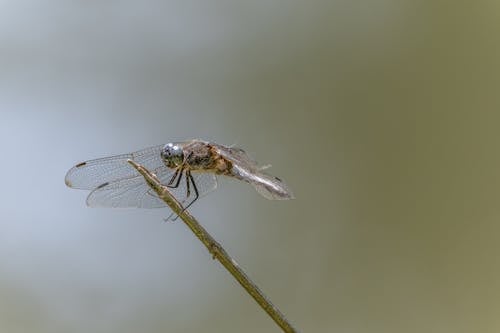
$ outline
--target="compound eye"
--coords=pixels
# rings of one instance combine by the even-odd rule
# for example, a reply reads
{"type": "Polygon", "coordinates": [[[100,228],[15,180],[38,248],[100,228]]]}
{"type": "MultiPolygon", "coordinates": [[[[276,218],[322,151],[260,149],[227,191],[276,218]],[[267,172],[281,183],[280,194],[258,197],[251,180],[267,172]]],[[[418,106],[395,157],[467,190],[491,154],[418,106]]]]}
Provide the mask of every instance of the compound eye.
{"type": "Polygon", "coordinates": [[[172,143],[167,143],[164,147],[161,152],[161,156],[164,162],[170,167],[174,167],[180,165],[183,161],[183,152],[182,148],[172,143]]]}

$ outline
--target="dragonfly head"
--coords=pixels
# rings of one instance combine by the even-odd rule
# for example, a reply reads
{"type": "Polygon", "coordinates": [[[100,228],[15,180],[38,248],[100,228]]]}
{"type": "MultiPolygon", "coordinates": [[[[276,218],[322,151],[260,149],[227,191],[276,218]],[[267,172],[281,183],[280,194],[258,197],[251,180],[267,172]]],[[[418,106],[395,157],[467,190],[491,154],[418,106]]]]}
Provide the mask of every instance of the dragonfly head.
{"type": "Polygon", "coordinates": [[[172,143],[169,143],[165,145],[161,151],[161,157],[163,161],[169,168],[173,168],[177,167],[183,163],[184,159],[183,149],[179,146],[172,143]]]}

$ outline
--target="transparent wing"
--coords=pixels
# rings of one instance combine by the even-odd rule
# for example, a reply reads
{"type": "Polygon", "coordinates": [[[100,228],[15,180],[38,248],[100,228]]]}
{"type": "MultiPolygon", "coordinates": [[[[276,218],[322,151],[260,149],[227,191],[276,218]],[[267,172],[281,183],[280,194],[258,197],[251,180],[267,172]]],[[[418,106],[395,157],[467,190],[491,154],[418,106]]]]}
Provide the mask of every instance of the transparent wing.
{"type": "Polygon", "coordinates": [[[146,183],[143,177],[139,175],[136,177],[119,180],[112,183],[105,183],[94,190],[89,194],[86,201],[88,206],[93,207],[101,207],[124,208],[128,207],[145,208],[159,208],[167,206],[154,192],[150,192],[150,188],[146,183]]]}
{"type": "MultiPolygon", "coordinates": [[[[143,177],[139,175],[135,177],[122,179],[111,183],[104,183],[91,192],[87,198],[87,204],[92,207],[107,207],[122,208],[126,207],[145,208],[161,208],[167,206],[146,183],[143,177]]],[[[192,173],[194,181],[200,197],[216,189],[217,183],[215,175],[210,173],[192,173]]],[[[174,196],[178,200],[185,206],[195,199],[195,192],[192,184],[190,184],[190,192],[188,197],[187,192],[187,183],[185,174],[183,174],[178,187],[169,189],[174,196]]],[[[162,184],[167,185],[175,172],[165,167],[160,169],[156,174],[162,184]]]]}
{"type": "Polygon", "coordinates": [[[260,167],[255,160],[250,157],[245,151],[239,148],[227,147],[220,145],[214,145],[220,155],[232,162],[232,167],[231,172],[234,177],[250,184],[257,190],[257,192],[266,198],[272,200],[284,200],[293,199],[294,195],[290,188],[286,184],[286,183],[277,177],[276,177],[261,171],[266,167],[260,167]]]}
{"type": "MultiPolygon", "coordinates": [[[[65,179],[66,185],[72,188],[91,190],[95,189],[105,183],[112,183],[116,181],[138,176],[137,172],[126,160],[131,159],[144,166],[149,170],[153,172],[157,172],[159,168],[166,168],[161,158],[160,153],[164,145],[153,146],[133,153],[119,155],[92,160],[80,163],[70,169],[66,175],[65,179]]],[[[140,177],[141,181],[144,178],[140,177]]]]}
{"type": "Polygon", "coordinates": [[[217,150],[217,152],[225,158],[245,169],[252,172],[256,172],[262,169],[255,160],[246,153],[243,149],[235,147],[228,147],[217,144],[212,144],[217,150]]]}

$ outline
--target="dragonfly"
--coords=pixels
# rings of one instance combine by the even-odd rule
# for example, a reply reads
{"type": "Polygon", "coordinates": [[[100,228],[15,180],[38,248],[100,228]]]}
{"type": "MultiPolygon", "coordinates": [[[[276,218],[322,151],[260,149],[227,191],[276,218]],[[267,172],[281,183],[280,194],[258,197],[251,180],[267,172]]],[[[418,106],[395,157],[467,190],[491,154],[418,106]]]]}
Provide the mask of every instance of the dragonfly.
{"type": "Polygon", "coordinates": [[[226,176],[250,184],[264,197],[271,200],[286,200],[294,198],[294,194],[284,181],[263,171],[270,166],[261,166],[241,148],[225,146],[220,144],[195,139],[187,141],[168,143],[147,148],[131,153],[101,158],[78,163],[67,172],[65,182],[68,187],[91,191],[86,200],[87,205],[93,207],[110,207],[161,208],[167,206],[149,186],[141,175],[127,161],[132,160],[142,165],[157,176],[161,183],[170,189],[169,190],[183,206],[184,210],[188,208],[201,197],[217,188],[217,176],[226,176]]]}

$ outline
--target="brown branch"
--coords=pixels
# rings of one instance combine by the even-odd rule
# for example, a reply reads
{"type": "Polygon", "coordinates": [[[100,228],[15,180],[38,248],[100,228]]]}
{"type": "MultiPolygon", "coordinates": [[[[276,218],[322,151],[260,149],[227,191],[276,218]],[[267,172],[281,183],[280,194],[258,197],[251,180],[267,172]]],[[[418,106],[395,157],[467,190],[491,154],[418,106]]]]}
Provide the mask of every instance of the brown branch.
{"type": "Polygon", "coordinates": [[[214,258],[218,260],[233,276],[241,285],[269,315],[282,329],[285,333],[294,333],[298,332],[284,316],[270,301],[252,281],[229,255],[224,249],[197,221],[191,214],[189,214],[169,191],[167,187],[163,186],[155,175],[141,165],[130,159],[128,161],[145,179],[147,183],[159,196],[184,222],[207,248],[214,258]]]}

